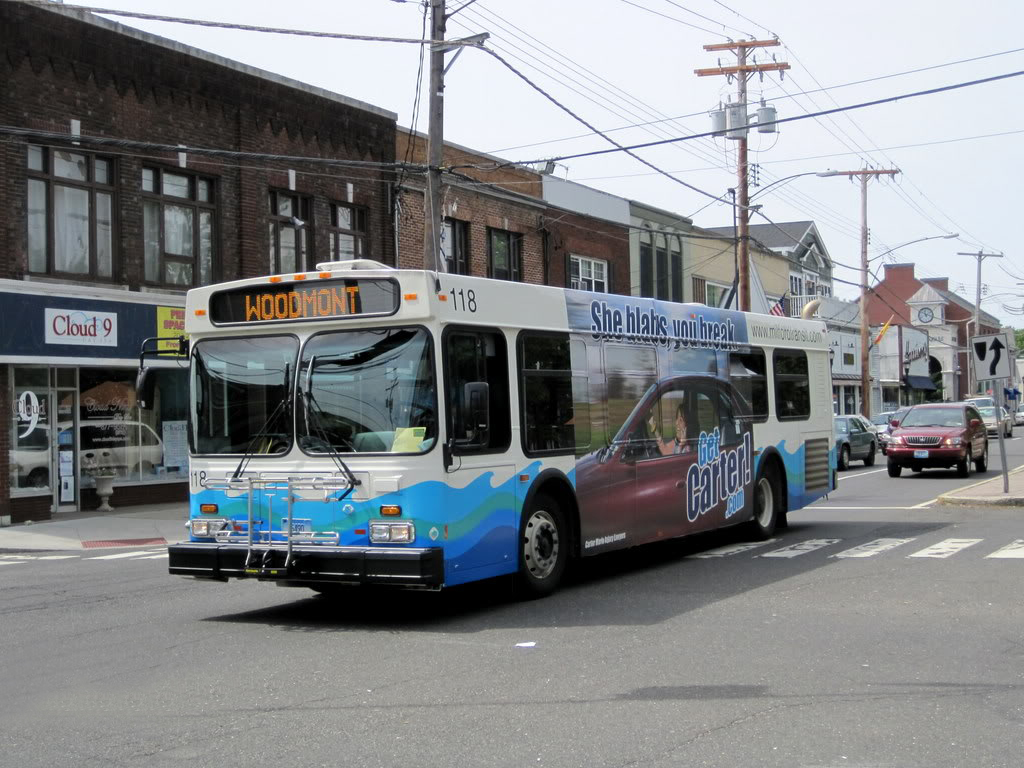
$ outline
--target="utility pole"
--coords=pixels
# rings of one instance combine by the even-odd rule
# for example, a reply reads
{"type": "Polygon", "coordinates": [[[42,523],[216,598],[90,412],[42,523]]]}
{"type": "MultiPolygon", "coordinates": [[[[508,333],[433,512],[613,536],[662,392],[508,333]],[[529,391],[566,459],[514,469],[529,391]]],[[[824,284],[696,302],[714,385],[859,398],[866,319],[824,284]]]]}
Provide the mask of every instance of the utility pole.
{"type": "Polygon", "coordinates": [[[861,413],[869,419],[871,415],[871,398],[869,361],[869,328],[867,312],[868,265],[867,186],[869,180],[874,177],[899,173],[898,169],[864,169],[855,171],[836,171],[829,175],[859,177],[861,184],[861,269],[860,324],[862,408],[861,413]]]}
{"type": "MultiPolygon", "coordinates": [[[[973,322],[974,326],[973,336],[980,336],[980,307],[982,286],[981,277],[982,261],[986,258],[1003,258],[1003,253],[985,253],[980,250],[976,253],[960,252],[956,255],[971,256],[977,259],[977,274],[976,297],[973,322]]],[[[976,394],[978,378],[973,365],[969,365],[968,374],[968,385],[969,395],[976,394]]],[[[971,334],[967,333],[966,341],[968,350],[970,350],[971,334]]],[[[973,356],[969,354],[968,361],[972,360],[973,356]]],[[[996,402],[1003,402],[1000,397],[996,402]]]]}
{"type": "MultiPolygon", "coordinates": [[[[790,69],[786,62],[772,62],[747,64],[747,49],[779,46],[779,40],[751,40],[703,45],[705,51],[729,50],[737,56],[737,65],[694,70],[698,77],[717,75],[736,78],[738,83],[737,108],[742,110],[742,128],[738,141],[737,175],[738,179],[737,192],[738,226],[736,233],[738,240],[738,306],[741,311],[750,311],[749,252],[748,161],[747,118],[747,81],[751,74],[790,69]]],[[[731,125],[730,129],[739,129],[741,126],[731,125]]]]}
{"type": "MultiPolygon", "coordinates": [[[[430,0],[431,20],[429,119],[427,155],[427,185],[424,216],[424,246],[423,263],[425,269],[443,272],[448,270],[440,252],[440,238],[442,226],[441,195],[441,166],[443,162],[444,76],[466,46],[480,47],[489,37],[489,33],[481,33],[445,42],[446,21],[476,0],[470,0],[449,14],[446,10],[446,0],[430,0]],[[453,59],[445,66],[445,54],[455,49],[453,59]]],[[[415,139],[410,130],[410,142],[415,139]]]]}
{"type": "MultiPolygon", "coordinates": [[[[440,168],[443,161],[444,75],[444,55],[446,50],[442,44],[446,27],[445,0],[430,0],[431,10],[431,34],[429,91],[429,113],[427,159],[427,188],[424,217],[424,268],[428,270],[445,271],[440,255],[441,211],[440,168]]],[[[410,141],[415,138],[410,134],[410,141]]]]}

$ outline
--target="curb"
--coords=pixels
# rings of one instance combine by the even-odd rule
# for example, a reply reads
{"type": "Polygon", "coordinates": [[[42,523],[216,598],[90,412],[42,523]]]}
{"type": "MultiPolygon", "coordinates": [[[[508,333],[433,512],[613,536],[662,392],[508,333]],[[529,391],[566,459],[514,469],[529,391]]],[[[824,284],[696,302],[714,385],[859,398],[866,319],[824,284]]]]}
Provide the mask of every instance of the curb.
{"type": "Polygon", "coordinates": [[[1008,495],[996,497],[965,496],[956,496],[952,494],[944,494],[937,497],[936,503],[946,505],[975,506],[1020,506],[1024,507],[1024,497],[1008,495]]]}

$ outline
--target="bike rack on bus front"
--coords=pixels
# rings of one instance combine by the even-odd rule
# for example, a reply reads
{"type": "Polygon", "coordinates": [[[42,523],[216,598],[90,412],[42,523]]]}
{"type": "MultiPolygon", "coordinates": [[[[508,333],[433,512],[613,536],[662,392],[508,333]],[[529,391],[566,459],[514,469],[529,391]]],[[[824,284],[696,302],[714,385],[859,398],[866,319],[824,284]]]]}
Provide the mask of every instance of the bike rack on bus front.
{"type": "Polygon", "coordinates": [[[245,543],[248,549],[244,565],[245,569],[254,568],[253,557],[258,551],[263,553],[259,568],[267,569],[270,554],[282,545],[286,548],[285,571],[293,564],[293,544],[315,544],[338,545],[340,540],[339,532],[315,532],[309,519],[310,530],[295,530],[296,522],[305,523],[306,519],[295,521],[293,514],[296,491],[312,490],[324,492],[324,501],[330,501],[330,493],[350,490],[351,484],[347,477],[280,477],[247,475],[239,478],[228,478],[222,481],[208,480],[203,483],[203,488],[246,493],[247,499],[247,531],[243,532],[227,529],[216,533],[215,537],[218,542],[233,544],[245,543]],[[254,500],[254,490],[286,491],[287,517],[282,520],[282,526],[287,522],[287,529],[280,532],[284,537],[284,542],[275,542],[272,515],[268,516],[267,531],[255,531],[254,500]]]}

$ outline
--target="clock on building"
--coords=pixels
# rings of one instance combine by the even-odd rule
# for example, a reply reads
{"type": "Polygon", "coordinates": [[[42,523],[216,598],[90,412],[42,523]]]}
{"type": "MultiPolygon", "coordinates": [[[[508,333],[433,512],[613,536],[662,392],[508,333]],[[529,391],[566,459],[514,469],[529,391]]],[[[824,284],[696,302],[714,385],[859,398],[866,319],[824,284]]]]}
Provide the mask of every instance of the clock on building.
{"type": "Polygon", "coordinates": [[[923,307],[918,312],[918,323],[925,324],[931,323],[934,318],[934,311],[929,307],[923,307]]]}

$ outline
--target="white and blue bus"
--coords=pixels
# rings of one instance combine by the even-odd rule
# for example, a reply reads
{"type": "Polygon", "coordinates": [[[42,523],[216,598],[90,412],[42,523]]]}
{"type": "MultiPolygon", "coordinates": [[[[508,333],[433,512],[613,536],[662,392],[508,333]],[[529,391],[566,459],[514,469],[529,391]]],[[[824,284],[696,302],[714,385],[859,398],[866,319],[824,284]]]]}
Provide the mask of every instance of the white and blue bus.
{"type": "MultiPolygon", "coordinates": [[[[249,279],[194,289],[187,295],[186,324],[190,362],[190,512],[188,540],[169,546],[170,573],[217,580],[252,578],[327,592],[344,584],[382,584],[433,589],[511,574],[526,594],[543,595],[555,589],[572,559],[727,526],[742,526],[753,538],[769,538],[790,512],[819,499],[835,487],[829,347],[823,322],[424,271],[396,270],[372,261],[325,263],[312,272],[249,279]]],[[[140,400],[147,399],[145,369],[140,376],[140,400]]]]}

